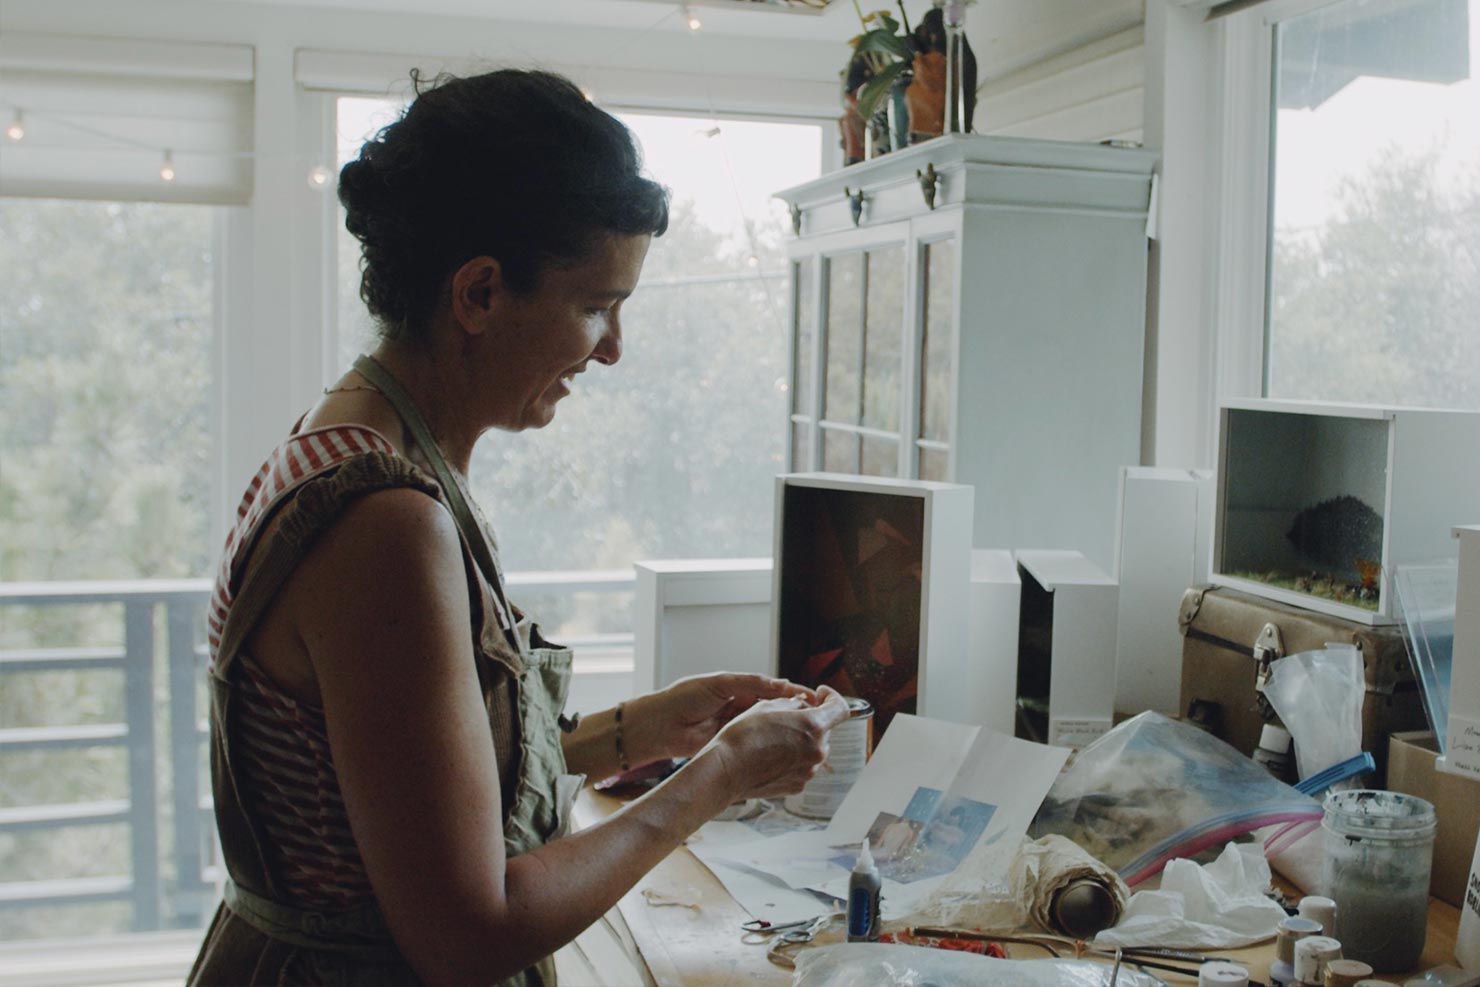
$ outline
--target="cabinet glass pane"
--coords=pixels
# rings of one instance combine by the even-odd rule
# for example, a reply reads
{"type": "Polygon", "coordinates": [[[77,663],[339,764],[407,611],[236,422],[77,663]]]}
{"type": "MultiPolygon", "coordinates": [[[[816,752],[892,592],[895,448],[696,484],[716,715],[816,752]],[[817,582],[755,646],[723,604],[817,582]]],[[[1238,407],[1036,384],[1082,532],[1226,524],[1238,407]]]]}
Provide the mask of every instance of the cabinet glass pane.
{"type": "Polygon", "coordinates": [[[948,452],[939,450],[920,448],[918,452],[918,477],[923,480],[943,482],[949,482],[948,469],[948,452]]]}
{"type": "Polygon", "coordinates": [[[792,428],[791,461],[791,468],[795,471],[808,471],[812,469],[811,460],[811,439],[813,427],[809,421],[802,423],[793,423],[792,428]]]}
{"type": "Polygon", "coordinates": [[[793,264],[793,281],[795,292],[793,320],[795,328],[793,349],[792,412],[797,414],[814,415],[811,403],[813,382],[811,362],[815,327],[814,270],[816,261],[810,258],[793,264]]]}
{"type": "Polygon", "coordinates": [[[862,407],[862,425],[892,431],[899,429],[899,406],[904,287],[904,252],[901,246],[870,250],[866,255],[867,292],[866,298],[862,407]]]}
{"type": "Polygon", "coordinates": [[[864,263],[861,252],[833,257],[828,265],[827,285],[828,305],[826,336],[824,415],[825,420],[851,424],[859,424],[863,358],[862,280],[864,263]]]}
{"type": "Polygon", "coordinates": [[[860,437],[854,433],[832,430],[823,430],[822,437],[823,469],[830,472],[857,474],[860,469],[860,437]]]}
{"type": "Polygon", "coordinates": [[[899,448],[897,441],[872,437],[862,437],[861,471],[863,475],[887,477],[898,477],[899,448]]]}
{"type": "MultiPolygon", "coordinates": [[[[924,261],[924,321],[921,360],[920,437],[943,442],[950,442],[950,376],[953,345],[952,319],[955,289],[955,243],[947,240],[926,245],[924,261]]],[[[924,473],[922,453],[922,478],[924,473]]]]}

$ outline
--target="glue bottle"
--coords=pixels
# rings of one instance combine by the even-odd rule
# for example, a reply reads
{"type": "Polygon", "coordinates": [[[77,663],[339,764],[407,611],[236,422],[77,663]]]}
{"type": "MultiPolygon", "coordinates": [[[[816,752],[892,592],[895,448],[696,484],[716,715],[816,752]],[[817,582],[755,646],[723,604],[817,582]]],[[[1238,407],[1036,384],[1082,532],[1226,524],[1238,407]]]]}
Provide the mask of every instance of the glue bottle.
{"type": "Polygon", "coordinates": [[[879,906],[880,902],[881,877],[872,857],[867,839],[864,839],[855,866],[850,874],[847,917],[847,939],[851,942],[878,941],[880,934],[879,906]]]}

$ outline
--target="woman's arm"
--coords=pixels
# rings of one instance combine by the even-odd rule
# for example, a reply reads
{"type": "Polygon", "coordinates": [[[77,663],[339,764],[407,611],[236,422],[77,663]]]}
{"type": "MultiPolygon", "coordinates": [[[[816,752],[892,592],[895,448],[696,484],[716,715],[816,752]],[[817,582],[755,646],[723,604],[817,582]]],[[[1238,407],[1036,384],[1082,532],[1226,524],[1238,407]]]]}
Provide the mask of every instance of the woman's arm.
{"type": "MultiPolygon", "coordinates": [[[[802,698],[811,706],[823,701],[815,691],[781,679],[756,674],[720,673],[687,677],[655,692],[627,701],[623,707],[621,747],[630,768],[669,757],[690,757],[703,747],[726,724],[758,702],[769,699],[802,698]]],[[[598,779],[610,777],[622,770],[618,753],[615,708],[581,717],[576,729],[560,738],[569,770],[598,779]]]]}
{"type": "Polygon", "coordinates": [[[798,699],[762,702],[730,724],[680,773],[600,825],[506,861],[501,822],[500,782],[472,654],[469,607],[460,544],[451,518],[439,504],[414,490],[389,490],[370,495],[353,504],[302,563],[289,585],[294,623],[315,666],[341,791],[370,880],[395,939],[414,969],[429,983],[484,983],[513,974],[552,952],[600,917],[645,873],[707,819],[738,798],[798,790],[825,756],[825,731],[847,713],[840,698],[812,708],[798,699]]]}

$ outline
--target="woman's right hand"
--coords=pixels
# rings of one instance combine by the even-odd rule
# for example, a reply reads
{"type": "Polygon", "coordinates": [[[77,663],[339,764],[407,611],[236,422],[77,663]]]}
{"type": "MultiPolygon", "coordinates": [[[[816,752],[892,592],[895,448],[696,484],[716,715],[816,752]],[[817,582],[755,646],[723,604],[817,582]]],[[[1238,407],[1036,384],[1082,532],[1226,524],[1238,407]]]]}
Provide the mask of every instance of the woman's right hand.
{"type": "Polygon", "coordinates": [[[825,686],[817,691],[823,700],[814,706],[799,697],[760,701],[728,723],[708,745],[721,757],[731,792],[731,801],[787,795],[799,792],[827,759],[827,731],[850,715],[846,700],[833,689],[825,686]]]}

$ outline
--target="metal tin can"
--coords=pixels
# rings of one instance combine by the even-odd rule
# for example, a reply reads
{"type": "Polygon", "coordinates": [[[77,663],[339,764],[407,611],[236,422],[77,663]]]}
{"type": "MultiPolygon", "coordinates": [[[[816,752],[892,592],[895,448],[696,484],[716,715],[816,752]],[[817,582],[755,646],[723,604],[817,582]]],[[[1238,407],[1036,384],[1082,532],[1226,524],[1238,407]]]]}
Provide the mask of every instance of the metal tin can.
{"type": "Polygon", "coordinates": [[[874,710],[870,702],[861,698],[847,698],[851,716],[832,728],[828,737],[828,756],[821,768],[800,793],[787,797],[784,801],[785,808],[794,815],[819,819],[831,819],[858,778],[872,750],[874,710]]]}

